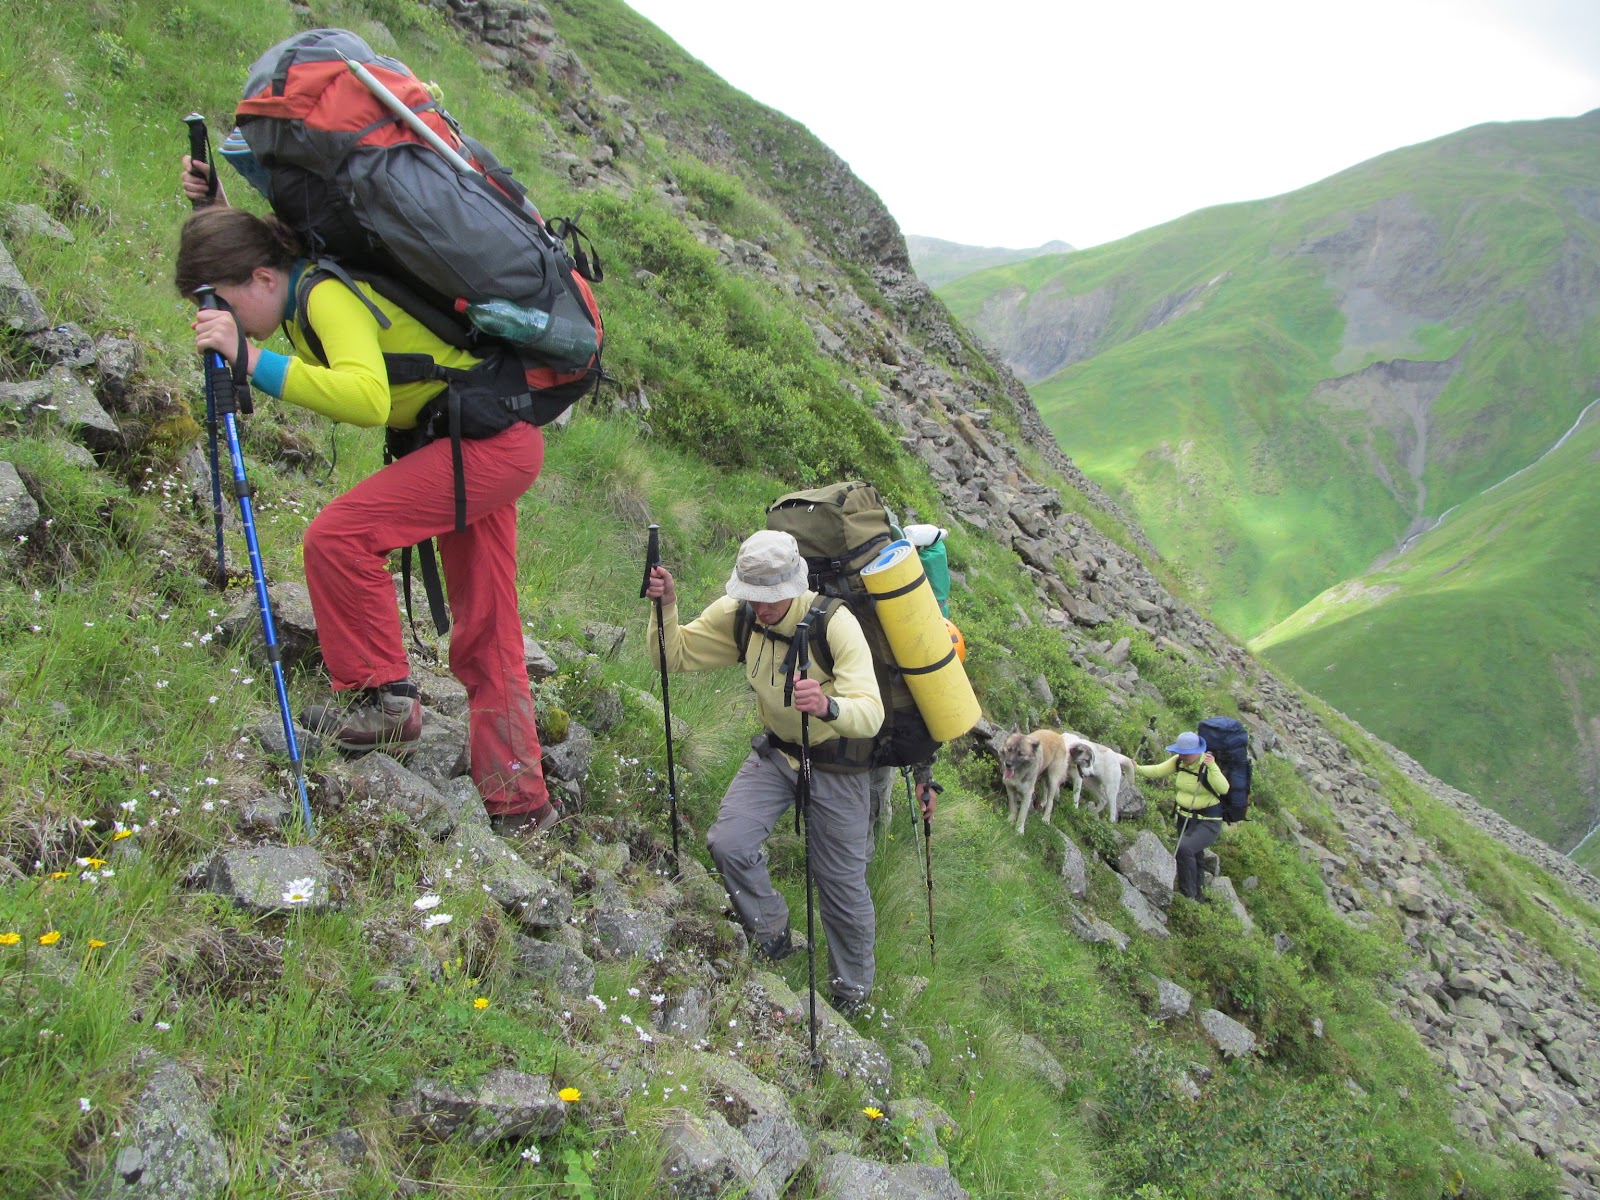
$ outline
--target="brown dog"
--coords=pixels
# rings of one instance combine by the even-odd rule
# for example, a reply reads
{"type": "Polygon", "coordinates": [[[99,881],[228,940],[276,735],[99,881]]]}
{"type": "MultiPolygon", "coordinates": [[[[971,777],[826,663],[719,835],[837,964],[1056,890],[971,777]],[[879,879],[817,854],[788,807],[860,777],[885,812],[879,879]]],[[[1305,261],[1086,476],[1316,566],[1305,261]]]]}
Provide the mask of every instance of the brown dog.
{"type": "Polygon", "coordinates": [[[1083,776],[1093,770],[1093,756],[1087,745],[1075,736],[1071,745],[1061,733],[1042,728],[1028,735],[1019,731],[1009,736],[998,753],[1008,798],[1008,823],[1014,823],[1018,834],[1024,833],[1028,813],[1034,802],[1034,793],[1039,783],[1043,781],[1044,789],[1038,803],[1047,824],[1051,822],[1055,799],[1069,775],[1074,775],[1075,795],[1081,789],[1083,776]]]}

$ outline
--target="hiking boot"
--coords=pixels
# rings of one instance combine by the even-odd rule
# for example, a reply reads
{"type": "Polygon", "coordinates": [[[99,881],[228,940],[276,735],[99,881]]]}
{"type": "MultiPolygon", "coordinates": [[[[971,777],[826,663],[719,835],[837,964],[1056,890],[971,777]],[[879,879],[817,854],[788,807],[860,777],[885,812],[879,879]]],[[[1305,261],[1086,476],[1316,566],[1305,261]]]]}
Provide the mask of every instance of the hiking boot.
{"type": "Polygon", "coordinates": [[[769,961],[776,963],[789,957],[797,948],[794,943],[791,930],[787,929],[780,935],[757,943],[756,952],[769,961]]]}
{"type": "Polygon", "coordinates": [[[490,814],[490,827],[495,834],[503,838],[513,839],[531,835],[548,829],[558,821],[560,815],[554,804],[550,804],[542,811],[531,811],[512,813],[490,814]]]}
{"type": "Polygon", "coordinates": [[[853,1020],[868,1009],[868,998],[847,998],[836,996],[829,996],[829,1003],[839,1015],[848,1020],[853,1020]]]}
{"type": "Polygon", "coordinates": [[[344,750],[364,752],[383,746],[403,746],[414,744],[421,736],[422,712],[418,687],[407,679],[355,692],[349,702],[311,705],[300,714],[300,723],[308,730],[327,737],[344,750]]]}

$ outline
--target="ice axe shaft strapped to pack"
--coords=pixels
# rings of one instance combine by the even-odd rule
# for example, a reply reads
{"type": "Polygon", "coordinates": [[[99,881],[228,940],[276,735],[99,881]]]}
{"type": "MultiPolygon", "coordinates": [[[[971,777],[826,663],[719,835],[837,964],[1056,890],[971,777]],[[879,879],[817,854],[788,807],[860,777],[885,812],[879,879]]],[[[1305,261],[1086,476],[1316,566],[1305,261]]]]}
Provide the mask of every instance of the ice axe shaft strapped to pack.
{"type": "MultiPolygon", "coordinates": [[[[263,630],[265,654],[270,667],[283,726],[287,752],[298,795],[301,814],[308,836],[315,833],[296,734],[290,707],[253,513],[252,490],[247,480],[237,424],[237,414],[250,411],[248,384],[244,379],[242,368],[235,374],[219,352],[208,350],[204,355],[208,423],[214,428],[220,418],[231,461],[235,494],[238,499],[263,630]]],[[[197,289],[200,308],[211,310],[224,308],[211,285],[197,289]]],[[[214,480],[219,476],[216,441],[213,435],[211,466],[214,480]]],[[[225,578],[220,551],[219,542],[219,569],[225,578]]]]}
{"type": "MultiPolygon", "coordinates": [[[[796,805],[797,814],[803,819],[803,847],[807,918],[810,1065],[814,1072],[820,1069],[822,1062],[817,1046],[817,1017],[814,895],[810,835],[811,824],[809,811],[812,772],[809,729],[809,714],[801,709],[800,751],[796,805]]],[[[799,622],[793,635],[794,670],[786,684],[786,703],[792,696],[794,679],[807,679],[810,665],[810,616],[799,622]]]]}
{"type": "MultiPolygon", "coordinates": [[[[679,855],[679,821],[666,649],[664,627],[663,600],[658,597],[655,602],[664,719],[674,875],[680,874],[679,855]]],[[[645,598],[650,585],[652,571],[661,565],[659,542],[659,525],[651,524],[648,528],[648,542],[644,576],[639,597],[645,598]]]]}

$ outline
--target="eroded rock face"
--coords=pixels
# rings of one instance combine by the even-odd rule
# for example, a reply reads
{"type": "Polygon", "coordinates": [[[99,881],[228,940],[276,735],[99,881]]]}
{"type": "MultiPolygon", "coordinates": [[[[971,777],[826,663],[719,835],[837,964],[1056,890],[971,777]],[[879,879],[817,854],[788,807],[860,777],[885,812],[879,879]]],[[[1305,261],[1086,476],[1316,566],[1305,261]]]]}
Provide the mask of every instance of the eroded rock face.
{"type": "Polygon", "coordinates": [[[434,1080],[421,1080],[396,1107],[396,1115],[406,1120],[415,1131],[432,1139],[443,1140],[462,1134],[473,1146],[496,1141],[516,1141],[547,1137],[560,1131],[566,1121],[565,1106],[552,1088],[548,1076],[536,1076],[502,1068],[490,1072],[476,1086],[462,1087],[434,1080]]]}
{"type": "Polygon", "coordinates": [[[332,903],[332,873],[320,852],[308,845],[292,846],[261,845],[221,850],[211,861],[207,879],[209,890],[227,898],[248,911],[261,914],[272,914],[302,910],[323,910],[332,903]]]}
{"type": "Polygon", "coordinates": [[[818,1194],[834,1200],[969,1200],[969,1193],[956,1181],[947,1168],[911,1163],[890,1165],[840,1153],[832,1155],[823,1162],[818,1174],[818,1194]]]}

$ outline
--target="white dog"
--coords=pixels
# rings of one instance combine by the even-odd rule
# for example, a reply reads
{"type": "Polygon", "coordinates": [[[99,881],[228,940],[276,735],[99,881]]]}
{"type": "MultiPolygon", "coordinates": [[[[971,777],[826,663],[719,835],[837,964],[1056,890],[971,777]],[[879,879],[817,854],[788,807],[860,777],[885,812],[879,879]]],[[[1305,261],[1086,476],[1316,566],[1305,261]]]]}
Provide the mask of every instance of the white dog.
{"type": "Polygon", "coordinates": [[[1124,770],[1132,772],[1134,765],[1132,760],[1109,747],[1071,732],[1064,732],[1062,736],[1072,760],[1073,798],[1075,808],[1079,806],[1083,788],[1087,785],[1099,801],[1093,807],[1115,824],[1119,818],[1118,799],[1124,780],[1124,770]],[[1080,766],[1085,757],[1089,760],[1086,766],[1080,766]]]}
{"type": "Polygon", "coordinates": [[[1018,732],[1009,736],[998,753],[1008,797],[1008,823],[1014,823],[1019,835],[1024,833],[1028,810],[1033,806],[1035,790],[1042,779],[1044,790],[1037,803],[1047,824],[1052,820],[1054,803],[1064,782],[1072,779],[1074,807],[1079,806],[1085,783],[1100,800],[1097,810],[1107,812],[1111,821],[1117,821],[1117,796],[1121,788],[1124,767],[1132,769],[1132,761],[1112,749],[1073,733],[1041,729],[1029,734],[1018,732]]]}

